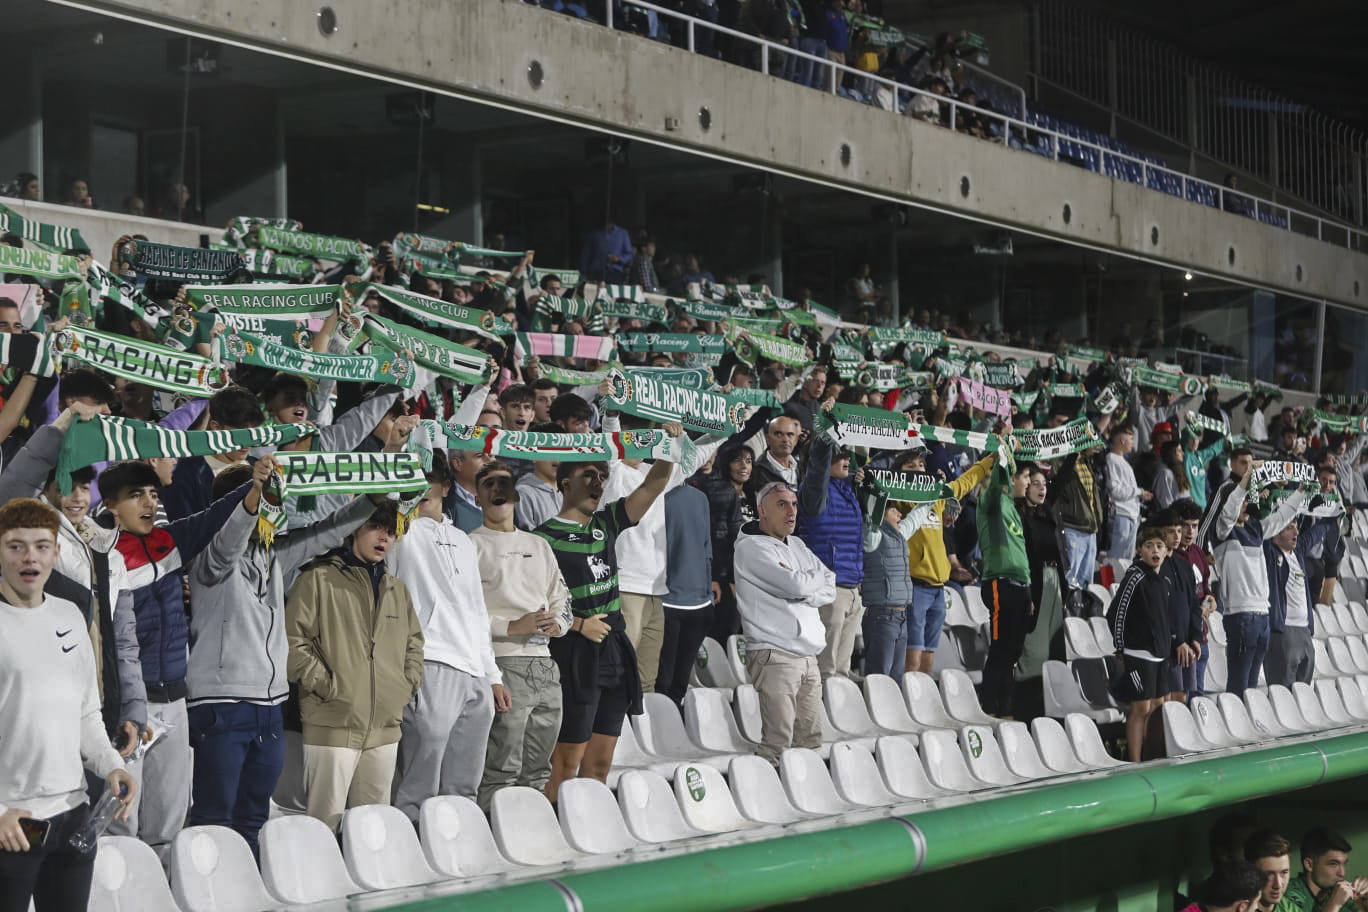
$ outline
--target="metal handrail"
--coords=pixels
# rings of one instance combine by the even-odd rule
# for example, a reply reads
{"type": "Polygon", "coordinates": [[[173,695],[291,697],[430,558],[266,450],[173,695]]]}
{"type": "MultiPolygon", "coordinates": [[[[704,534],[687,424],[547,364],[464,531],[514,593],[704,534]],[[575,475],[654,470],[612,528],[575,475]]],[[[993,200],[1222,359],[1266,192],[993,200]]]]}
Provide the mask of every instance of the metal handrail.
{"type": "MultiPolygon", "coordinates": [[[[1058,162],[1061,143],[1070,143],[1096,151],[1100,167],[1105,157],[1140,165],[1146,188],[1150,172],[1178,178],[1182,183],[1185,201],[1190,186],[1206,187],[1215,192],[1219,210],[1254,217],[1261,213],[1281,214],[1286,222],[1282,229],[1292,233],[1294,215],[1315,225],[1315,236],[1323,242],[1368,253],[1368,232],[1268,199],[1231,189],[1119,151],[1005,114],[907,85],[819,56],[805,53],[783,44],[718,25],[642,0],[622,0],[624,5],[644,9],[685,24],[688,52],[695,52],[697,30],[701,28],[709,32],[728,36],[760,48],[761,73],[770,75],[770,53],[802,58],[817,66],[830,67],[830,76],[823,90],[835,95],[839,86],[838,73],[848,74],[868,84],[882,85],[892,93],[894,115],[901,116],[897,103],[900,94],[927,96],[950,110],[949,129],[955,130],[959,109],[964,108],[992,121],[1003,123],[1004,142],[1012,127],[1049,138],[1050,158],[1058,162]],[[1339,244],[1326,237],[1325,226],[1345,234],[1345,243],[1339,244]],[[1247,213],[1229,207],[1233,205],[1253,204],[1253,210],[1247,213]]],[[[614,0],[607,0],[607,24],[611,29],[614,0]]],[[[1271,227],[1281,227],[1270,222],[1263,222],[1271,227]]]]}

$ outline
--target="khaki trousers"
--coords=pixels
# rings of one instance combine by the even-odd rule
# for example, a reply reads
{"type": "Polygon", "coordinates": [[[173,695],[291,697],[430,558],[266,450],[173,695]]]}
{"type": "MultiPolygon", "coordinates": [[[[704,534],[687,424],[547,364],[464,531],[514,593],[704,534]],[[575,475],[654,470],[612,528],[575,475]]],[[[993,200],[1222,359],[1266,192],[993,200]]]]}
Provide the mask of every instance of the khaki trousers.
{"type": "Polygon", "coordinates": [[[304,786],[307,794],[306,813],[321,820],[337,832],[344,811],[352,807],[370,804],[390,804],[397,757],[398,742],[364,750],[304,744],[303,748],[304,766],[304,786]]]}
{"type": "Polygon", "coordinates": [[[758,694],[762,725],[762,741],[757,754],[776,766],[782,751],[790,747],[818,749],[821,742],[821,681],[816,658],[796,656],[777,649],[747,650],[745,658],[747,674],[758,694]]]}
{"type": "Polygon", "coordinates": [[[626,632],[637,654],[640,679],[643,693],[654,692],[663,642],[665,621],[662,603],[659,596],[620,592],[620,601],[626,632]]]}
{"type": "Polygon", "coordinates": [[[818,669],[823,680],[832,676],[850,677],[851,661],[856,636],[860,631],[865,608],[859,590],[837,587],[835,602],[819,607],[819,614],[826,631],[826,646],[818,657],[818,669]]]}

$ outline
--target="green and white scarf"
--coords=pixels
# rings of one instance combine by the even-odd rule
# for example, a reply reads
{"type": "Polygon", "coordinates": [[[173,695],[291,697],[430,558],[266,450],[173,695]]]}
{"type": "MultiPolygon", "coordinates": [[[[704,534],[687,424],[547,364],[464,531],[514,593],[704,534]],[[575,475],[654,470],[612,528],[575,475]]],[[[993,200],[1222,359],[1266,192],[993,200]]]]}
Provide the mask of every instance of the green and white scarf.
{"type": "MultiPolygon", "coordinates": [[[[540,362],[537,368],[538,379],[546,379],[560,385],[581,386],[596,386],[608,377],[611,370],[622,365],[615,362],[610,363],[592,371],[561,367],[547,362],[540,362]]],[[[525,361],[522,366],[527,366],[525,361]]]]}
{"type": "Polygon", "coordinates": [[[48,224],[29,219],[0,203],[0,234],[15,234],[30,243],[50,252],[62,253],[68,250],[77,250],[89,253],[91,249],[77,230],[66,226],[48,224]]]}
{"type": "Polygon", "coordinates": [[[607,379],[611,387],[604,404],[609,408],[654,421],[678,421],[689,430],[725,437],[737,433],[745,423],[750,407],[723,394],[685,387],[663,381],[641,372],[630,372],[614,369],[609,372],[607,379]]]}
{"type": "Polygon", "coordinates": [[[172,314],[135,288],[131,282],[108,270],[98,262],[91,260],[87,273],[87,283],[93,301],[116,304],[124,308],[159,334],[163,333],[172,318],[172,314]]]}
{"type": "Polygon", "coordinates": [[[738,316],[738,312],[725,304],[706,299],[670,299],[670,303],[673,307],[676,313],[684,313],[698,321],[717,322],[728,320],[738,316]]]}
{"type": "Polygon", "coordinates": [[[1001,362],[983,362],[984,376],[982,380],[990,386],[1001,389],[1013,389],[1021,387],[1025,381],[1020,373],[1018,365],[1014,359],[1001,362]]]}
{"type": "Polygon", "coordinates": [[[324,494],[359,494],[395,493],[410,495],[400,500],[398,535],[403,536],[405,523],[411,518],[423,493],[429,488],[420,455],[410,452],[323,453],[278,451],[272,455],[278,470],[264,489],[258,512],[258,538],[265,547],[270,547],[276,534],[286,530],[287,522],[283,502],[285,498],[324,494]]]}
{"type": "Polygon", "coordinates": [[[612,460],[661,459],[679,464],[687,476],[698,469],[696,447],[686,434],[674,439],[661,430],[638,430],[613,433],[569,434],[510,431],[497,428],[471,427],[425,420],[419,426],[425,433],[410,434],[409,449],[422,453],[425,447],[424,465],[430,465],[432,448],[481,453],[497,458],[502,457],[535,461],[576,462],[599,462],[612,460]]]}
{"type": "Polygon", "coordinates": [[[1250,383],[1230,377],[1226,375],[1214,375],[1209,378],[1209,385],[1213,388],[1227,392],[1244,393],[1250,392],[1251,388],[1250,383]]]}
{"type": "Polygon", "coordinates": [[[340,263],[350,261],[365,263],[372,252],[368,246],[356,240],[309,233],[262,224],[253,227],[246,237],[246,245],[269,249],[282,253],[340,263]]]}
{"type": "Polygon", "coordinates": [[[1217,419],[1192,411],[1188,411],[1185,416],[1184,433],[1190,433],[1197,437],[1206,432],[1211,432],[1223,437],[1228,436],[1229,431],[1224,421],[1217,419]]]}
{"type": "Polygon", "coordinates": [[[1113,413],[1123,400],[1124,394],[1123,385],[1118,382],[1108,384],[1099,391],[1093,402],[1093,406],[1099,414],[1106,415],[1113,413]]]}
{"type": "MultiPolygon", "coordinates": [[[[364,331],[351,335],[349,348],[354,353],[365,340],[391,353],[408,351],[420,367],[465,384],[483,383],[488,377],[491,371],[488,355],[480,351],[392,321],[374,314],[365,313],[364,318],[364,331]]],[[[355,325],[349,321],[346,325],[349,330],[355,325]]]]}
{"type": "Polygon", "coordinates": [[[620,298],[601,299],[604,315],[620,319],[634,319],[649,323],[665,324],[670,319],[667,305],[648,300],[633,301],[620,298]]]}
{"type": "Polygon", "coordinates": [[[1105,362],[1109,356],[1105,349],[1075,345],[1069,345],[1067,351],[1067,357],[1093,364],[1105,362]]]}
{"type": "Polygon", "coordinates": [[[8,273],[25,275],[49,279],[82,279],[78,257],[29,248],[18,248],[0,244],[0,274],[8,273]]]}
{"type": "Polygon", "coordinates": [[[734,387],[728,395],[753,407],[771,410],[782,410],[783,404],[779,399],[775,391],[766,389],[743,387],[734,387]]]}
{"type": "Polygon", "coordinates": [[[557,296],[542,292],[536,299],[532,323],[534,329],[545,331],[550,329],[557,322],[555,318],[560,316],[562,325],[571,320],[579,321],[587,334],[602,334],[606,329],[606,320],[603,301],[570,296],[557,296]]]}
{"type": "Polygon", "coordinates": [[[1085,416],[1055,428],[1014,430],[1011,435],[1014,445],[1014,458],[1025,461],[1047,461],[1102,446],[1104,442],[1091,422],[1085,416]]]}
{"type": "Polygon", "coordinates": [[[225,231],[222,242],[230,246],[239,247],[243,246],[247,235],[255,228],[262,225],[294,231],[301,231],[302,225],[296,220],[285,218],[275,218],[243,217],[239,216],[231,219],[225,231]]]}
{"type": "Polygon", "coordinates": [[[120,378],[195,398],[207,398],[232,383],[228,371],[205,357],[88,328],[69,327],[53,334],[51,342],[53,358],[74,358],[120,378]]]}
{"type": "Polygon", "coordinates": [[[57,375],[56,366],[51,356],[51,347],[46,335],[36,333],[25,332],[21,333],[0,333],[0,365],[5,365],[17,374],[29,373],[41,377],[49,377],[57,375]]]}
{"type": "Polygon", "coordinates": [[[1181,393],[1186,396],[1199,395],[1205,391],[1205,384],[1199,377],[1141,365],[1135,365],[1130,368],[1130,382],[1136,385],[1181,393]]]}
{"type": "Polygon", "coordinates": [[[341,285],[324,285],[255,284],[223,286],[188,286],[188,300],[197,310],[215,314],[228,326],[236,330],[249,333],[289,348],[307,349],[312,339],[308,321],[325,319],[339,307],[341,285]]]}
{"type": "Polygon", "coordinates": [[[814,421],[814,433],[825,437],[833,443],[843,448],[860,447],[888,450],[903,450],[922,447],[921,436],[906,414],[852,405],[836,404],[832,409],[819,411],[814,421]]]}
{"type": "Polygon", "coordinates": [[[905,343],[924,346],[931,350],[937,348],[945,343],[945,334],[935,331],[918,329],[911,327],[873,327],[868,332],[866,337],[870,343],[885,345],[905,343]]]}
{"type": "Polygon", "coordinates": [[[1328,412],[1318,409],[1311,409],[1311,418],[1333,433],[1342,433],[1359,434],[1368,433],[1368,417],[1360,416],[1346,416],[1328,412]]]}
{"type": "Polygon", "coordinates": [[[617,334],[618,349],[626,352],[639,353],[684,353],[711,354],[719,357],[727,352],[727,345],[724,340],[715,336],[703,336],[693,333],[648,333],[635,332],[617,334]]]}
{"type": "Polygon", "coordinates": [[[245,268],[245,261],[236,250],[176,246],[135,239],[122,245],[119,252],[122,262],[115,265],[123,272],[130,269],[146,277],[182,282],[193,282],[201,284],[224,284],[233,276],[245,268]]]}
{"type": "Polygon", "coordinates": [[[452,303],[390,286],[367,283],[355,289],[351,286],[343,286],[343,297],[344,305],[354,306],[373,290],[383,299],[411,315],[431,324],[438,324],[459,330],[478,334],[497,341],[500,336],[513,334],[514,328],[491,312],[452,303]]]}
{"type": "MultiPolygon", "coordinates": [[[[955,498],[953,489],[934,475],[925,472],[897,471],[867,466],[863,469],[866,476],[893,502],[924,503],[955,498]]],[[[878,515],[882,517],[882,509],[878,515]]]]}
{"type": "Polygon", "coordinates": [[[612,360],[616,344],[612,337],[568,334],[516,332],[515,337],[515,357],[523,359],[535,356],[540,358],[553,357],[579,358],[601,361],[612,360]]]}
{"type": "Polygon", "coordinates": [[[98,462],[170,457],[179,458],[223,454],[256,447],[281,446],[315,433],[317,429],[307,424],[266,425],[238,430],[178,431],[136,420],[97,415],[93,419],[75,421],[64,436],[56,467],[57,479],[64,494],[71,491],[71,473],[98,462]]]}
{"type": "Polygon", "coordinates": [[[1326,400],[1329,404],[1343,407],[1347,407],[1356,409],[1368,405],[1368,394],[1361,393],[1356,395],[1336,394],[1324,394],[1322,398],[1326,400]]]}
{"type": "Polygon", "coordinates": [[[806,346],[779,337],[757,332],[747,332],[744,336],[734,327],[730,326],[725,328],[726,339],[732,346],[738,358],[748,364],[754,365],[759,355],[784,365],[802,367],[812,362],[806,346]]]}
{"type": "Polygon", "coordinates": [[[308,258],[291,256],[273,250],[258,248],[235,248],[221,244],[212,246],[225,249],[236,249],[243,259],[248,270],[258,277],[277,277],[298,280],[312,279],[318,272],[318,267],[315,261],[308,258]]]}
{"type": "Polygon", "coordinates": [[[688,388],[701,390],[711,388],[712,378],[711,372],[703,369],[643,367],[634,366],[626,370],[629,375],[643,374],[665,382],[688,388]]]}
{"type": "Polygon", "coordinates": [[[372,354],[350,354],[340,355],[316,352],[290,347],[237,330],[230,330],[219,337],[225,359],[305,377],[350,382],[390,384],[409,389],[416,381],[413,361],[385,351],[383,357],[372,354]]]}
{"type": "Polygon", "coordinates": [[[1248,499],[1252,505],[1258,505],[1266,498],[1272,486],[1290,485],[1294,489],[1303,491],[1309,494],[1320,490],[1315,475],[1315,467],[1308,463],[1288,461],[1267,461],[1258,467],[1252,470],[1248,490],[1248,499]]]}

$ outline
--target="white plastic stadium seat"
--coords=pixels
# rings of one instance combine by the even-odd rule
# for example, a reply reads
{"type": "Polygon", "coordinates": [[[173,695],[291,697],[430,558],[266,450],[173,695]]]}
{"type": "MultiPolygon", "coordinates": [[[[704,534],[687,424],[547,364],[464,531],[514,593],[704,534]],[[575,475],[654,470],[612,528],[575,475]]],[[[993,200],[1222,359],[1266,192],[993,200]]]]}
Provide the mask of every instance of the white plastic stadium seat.
{"type": "Polygon", "coordinates": [[[1346,638],[1333,638],[1325,641],[1327,651],[1334,669],[1338,675],[1353,675],[1365,671],[1356,666],[1351,655],[1346,638]]]}
{"type": "Polygon", "coordinates": [[[624,773],[618,784],[618,802],[628,829],[637,840],[649,843],[666,843],[703,835],[685,822],[669,782],[661,775],[648,771],[634,770],[624,773]]]}
{"type": "Polygon", "coordinates": [[[1317,610],[1317,631],[1323,633],[1317,639],[1342,636],[1346,634],[1340,627],[1339,620],[1333,606],[1316,606],[1321,610],[1317,610]]]}
{"type": "Polygon", "coordinates": [[[733,635],[728,638],[725,650],[728,663],[732,670],[733,676],[742,683],[746,683],[750,681],[745,665],[745,641],[743,635],[733,635]]]}
{"type": "Polygon", "coordinates": [[[1218,643],[1223,647],[1227,645],[1225,629],[1220,614],[1214,614],[1209,618],[1208,625],[1209,641],[1214,641],[1218,643]]]}
{"type": "Polygon", "coordinates": [[[1218,747],[1234,747],[1246,742],[1247,740],[1234,734],[1227,726],[1218,704],[1211,698],[1203,696],[1195,696],[1189,702],[1189,709],[1198,731],[1206,741],[1218,747]]]}
{"type": "Polygon", "coordinates": [[[1095,635],[1088,620],[1077,617],[1064,617],[1064,626],[1066,654],[1067,659],[1072,660],[1080,658],[1103,658],[1110,654],[1103,652],[1099,649],[1095,635]]]}
{"type": "Polygon", "coordinates": [[[884,729],[874,723],[859,687],[853,680],[839,676],[832,676],[823,682],[823,691],[830,722],[844,738],[875,738],[888,734],[899,734],[896,730],[884,729]]]}
{"type": "Polygon", "coordinates": [[[1216,746],[1207,741],[1198,730],[1191,713],[1184,704],[1176,702],[1165,702],[1161,707],[1167,757],[1171,757],[1214,750],[1216,746]]]}
{"type": "Polygon", "coordinates": [[[1111,707],[1099,707],[1088,702],[1070,668],[1066,663],[1047,659],[1042,665],[1042,680],[1045,714],[1050,717],[1060,719],[1074,713],[1082,714],[1100,723],[1120,722],[1123,717],[1119,710],[1111,707]]]}
{"type": "Polygon", "coordinates": [[[737,688],[734,695],[735,714],[740,732],[747,740],[758,744],[762,737],[762,719],[757,692],[752,684],[744,684],[737,688]]]}
{"type": "Polygon", "coordinates": [[[739,729],[735,718],[721,691],[714,688],[690,688],[683,698],[683,710],[685,730],[691,741],[710,753],[739,754],[754,752],[756,744],[746,740],[739,729]]]}
{"type": "Polygon", "coordinates": [[[870,716],[873,722],[877,727],[886,731],[913,733],[919,732],[926,727],[918,724],[909,713],[908,706],[896,681],[890,676],[879,674],[870,674],[865,677],[863,684],[864,697],[867,702],[870,716]]]}
{"type": "Polygon", "coordinates": [[[221,826],[198,826],[183,828],[173,840],[170,861],[172,893],[183,912],[255,912],[274,908],[279,904],[266,890],[249,846],[235,830],[221,826]]]}
{"type": "MultiPolygon", "coordinates": [[[[1206,668],[1204,682],[1204,690],[1208,693],[1220,693],[1226,690],[1228,679],[1228,669],[1226,653],[1226,647],[1213,638],[1208,641],[1208,662],[1206,668]]],[[[1214,630],[1220,624],[1211,626],[1214,630]]]]}
{"type": "Polygon", "coordinates": [[[1322,604],[1314,606],[1312,610],[1314,618],[1313,639],[1327,639],[1330,635],[1328,628],[1333,625],[1333,621],[1327,622],[1325,615],[1331,612],[1331,606],[1322,604]]]}
{"type": "Polygon", "coordinates": [[[1332,664],[1327,646],[1328,640],[1319,640],[1313,639],[1314,671],[1314,678],[1339,676],[1340,671],[1332,664]]]}
{"type": "Polygon", "coordinates": [[[269,892],[281,900],[293,904],[304,904],[344,898],[362,890],[349,873],[333,831],[322,821],[306,815],[283,815],[268,820],[259,833],[260,867],[263,880],[269,892]]]}
{"type": "Polygon", "coordinates": [[[947,712],[954,719],[963,724],[974,724],[991,725],[998,721],[983,712],[972,683],[968,676],[962,672],[947,670],[941,677],[939,682],[947,712]]]}
{"type": "Polygon", "coordinates": [[[1349,603],[1350,613],[1354,620],[1355,626],[1361,634],[1368,634],[1368,610],[1362,602],[1349,603]]]}
{"type": "Polygon", "coordinates": [[[1213,697],[1221,714],[1226,728],[1232,736],[1246,743],[1252,743],[1270,740],[1277,735],[1266,725],[1256,725],[1246,705],[1240,698],[1228,693],[1220,693],[1213,697]]]}
{"type": "Polygon", "coordinates": [[[1340,690],[1337,681],[1320,680],[1314,683],[1314,696],[1318,698],[1325,715],[1335,727],[1345,727],[1356,724],[1356,720],[1349,712],[1340,695],[1340,690]]]}
{"type": "Polygon", "coordinates": [[[870,807],[890,806],[900,802],[899,797],[887,788],[874,757],[867,748],[856,744],[839,744],[833,746],[830,758],[830,768],[831,778],[839,797],[852,804],[870,807]]]}
{"type": "Polygon", "coordinates": [[[930,781],[939,788],[952,792],[967,792],[990,788],[989,784],[976,778],[970,771],[959,748],[957,731],[936,729],[925,732],[921,737],[921,752],[930,781]]]}
{"type": "Polygon", "coordinates": [[[508,786],[495,791],[491,800],[491,828],[501,854],[515,864],[531,866],[565,865],[580,856],[567,842],[550,803],[541,791],[525,786],[508,786]]]}
{"type": "Polygon", "coordinates": [[[1104,617],[1094,616],[1088,619],[1095,640],[1099,650],[1103,656],[1114,656],[1115,652],[1111,631],[1104,617]]]}
{"type": "Polygon", "coordinates": [[[1294,682],[1290,688],[1298,709],[1304,719],[1312,726],[1314,730],[1321,731],[1336,727],[1336,723],[1327,714],[1316,692],[1310,685],[1300,682],[1294,682]]]}
{"type": "Polygon", "coordinates": [[[729,775],[733,797],[740,812],[748,819],[758,823],[776,825],[788,825],[812,816],[798,810],[789,799],[774,767],[765,760],[757,756],[751,755],[734,758],[729,767],[729,775]]]}
{"type": "Polygon", "coordinates": [[[713,754],[696,745],[689,739],[678,709],[669,697],[658,693],[645,693],[643,697],[643,714],[630,718],[639,744],[647,754],[660,759],[672,761],[672,766],[683,761],[708,763],[721,771],[726,769],[731,756],[723,754],[713,754]]]}
{"type": "Polygon", "coordinates": [[[1363,633],[1358,624],[1351,606],[1347,604],[1338,606],[1332,606],[1338,624],[1346,637],[1359,635],[1363,633]]]}
{"type": "Polygon", "coordinates": [[[1346,638],[1346,644],[1348,648],[1353,662],[1357,669],[1356,673],[1368,673],[1368,646],[1361,635],[1346,638]]]}
{"type": "Polygon", "coordinates": [[[746,682],[746,678],[737,676],[736,670],[728,660],[726,646],[711,637],[705,637],[696,664],[696,670],[701,683],[708,687],[734,688],[746,682]]]}
{"type": "Polygon", "coordinates": [[[609,786],[614,788],[622,773],[630,769],[649,769],[663,775],[669,775],[677,762],[649,755],[643,750],[637,740],[635,730],[629,722],[625,722],[615,747],[612,765],[607,780],[609,786]]]}
{"type": "Polygon", "coordinates": [[[1088,716],[1078,713],[1070,713],[1065,718],[1065,727],[1075,752],[1081,761],[1091,767],[1099,769],[1123,765],[1124,761],[1118,760],[1106,752],[1095,722],[1088,716]]]}
{"type": "Polygon", "coordinates": [[[1368,722],[1368,703],[1364,699],[1363,694],[1356,680],[1349,678],[1341,678],[1338,682],[1342,701],[1350,717],[1360,722],[1368,722]]]}
{"type": "Polygon", "coordinates": [[[675,796],[685,821],[690,827],[705,833],[726,833],[750,828],[755,825],[741,814],[722,774],[706,764],[690,765],[684,764],[677,769],[674,779],[675,796]]]}
{"type": "MultiPolygon", "coordinates": [[[[1264,739],[1285,737],[1299,732],[1285,726],[1279,719],[1266,692],[1255,688],[1245,690],[1242,700],[1254,727],[1264,739]]],[[[1230,708],[1224,708],[1223,713],[1229,718],[1231,714],[1230,708]]],[[[1239,699],[1230,694],[1221,695],[1233,699],[1239,699]]]]}
{"type": "Polygon", "coordinates": [[[876,748],[876,757],[879,768],[889,789],[898,796],[911,799],[930,799],[952,794],[941,789],[931,783],[915,747],[905,738],[885,737],[878,740],[876,748]]]}
{"type": "Polygon", "coordinates": [[[940,728],[957,728],[958,724],[946,712],[940,694],[932,677],[924,672],[905,672],[901,687],[912,719],[921,727],[940,728]]]}
{"type": "Polygon", "coordinates": [[[1302,733],[1316,730],[1316,726],[1306,719],[1301,712],[1297,699],[1289,689],[1281,685],[1270,685],[1267,690],[1267,694],[1278,722],[1287,730],[1302,733]]]}
{"type": "Polygon", "coordinates": [[[842,799],[837,793],[827,768],[816,751],[799,748],[789,748],[782,753],[779,766],[780,778],[793,805],[805,813],[818,816],[836,815],[856,810],[856,806],[842,799]]]}
{"type": "Polygon", "coordinates": [[[617,854],[630,851],[640,844],[629,832],[612,791],[602,782],[589,778],[576,778],[562,782],[558,790],[556,809],[562,831],[567,841],[576,850],[589,855],[617,854]]]}
{"type": "Polygon", "coordinates": [[[388,805],[365,805],[347,809],[342,822],[342,843],[348,869],[355,881],[367,890],[385,890],[439,881],[442,877],[427,864],[413,824],[399,809],[388,805]]]}
{"type": "Polygon", "coordinates": [[[419,816],[419,832],[425,856],[433,869],[448,877],[477,877],[507,872],[515,869],[515,865],[502,855],[494,839],[488,820],[475,801],[459,796],[436,796],[423,801],[419,816]]]}
{"type": "Polygon", "coordinates": [[[99,839],[88,908],[92,912],[178,912],[178,907],[173,897],[160,861],[152,848],[140,840],[132,837],[106,836],[99,839]]]}
{"type": "Polygon", "coordinates": [[[1112,597],[1111,593],[1106,587],[1094,582],[1088,584],[1087,590],[1097,597],[1104,607],[1108,606],[1112,597]]]}
{"type": "Polygon", "coordinates": [[[960,729],[959,742],[968,768],[975,777],[990,784],[1003,786],[1018,784],[1029,780],[1012,772],[1006,762],[992,727],[985,725],[971,725],[960,729]]]}
{"type": "Polygon", "coordinates": [[[1048,716],[1040,716],[1031,721],[1031,730],[1044,765],[1057,773],[1066,774],[1086,772],[1090,767],[1079,759],[1062,726],[1057,720],[1048,716]]]}
{"type": "Polygon", "coordinates": [[[1048,778],[1058,774],[1044,764],[1027,724],[1019,721],[1003,721],[998,724],[997,735],[1008,770],[1021,778],[1031,780],[1048,778]]]}

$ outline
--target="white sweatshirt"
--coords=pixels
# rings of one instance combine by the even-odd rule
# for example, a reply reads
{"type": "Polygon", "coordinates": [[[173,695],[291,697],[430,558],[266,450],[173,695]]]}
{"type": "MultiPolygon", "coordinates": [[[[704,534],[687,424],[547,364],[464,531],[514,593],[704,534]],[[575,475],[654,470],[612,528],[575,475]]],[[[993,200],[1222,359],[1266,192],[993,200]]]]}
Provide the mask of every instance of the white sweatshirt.
{"type": "Polygon", "coordinates": [[[1122,456],[1115,453],[1107,453],[1107,491],[1110,497],[1113,512],[1119,516],[1138,520],[1140,511],[1139,487],[1133,470],[1129,462],[1122,456]]]}
{"type": "Polygon", "coordinates": [[[420,516],[413,521],[399,543],[391,566],[394,573],[408,588],[424,634],[424,661],[439,662],[493,683],[502,683],[501,673],[495,661],[490,634],[490,624],[480,577],[477,552],[469,537],[444,516],[441,522],[420,516]]]}
{"type": "Polygon", "coordinates": [[[0,739],[0,814],[11,808],[23,809],[36,819],[49,819],[87,802],[85,768],[103,778],[124,765],[106,735],[96,683],[94,654],[82,613],[69,601],[49,597],[37,608],[22,608],[0,601],[0,716],[5,733],[0,739]]]}
{"type": "MultiPolygon", "coordinates": [[[[664,489],[636,525],[617,536],[616,551],[619,568],[619,590],[626,593],[660,596],[667,594],[665,525],[664,518],[664,493],[683,484],[686,479],[683,469],[676,464],[664,489]]],[[[629,495],[640,486],[651,469],[651,464],[643,462],[633,467],[619,459],[610,461],[609,473],[599,505],[600,509],[629,495]]],[[[696,439],[697,465],[704,464],[727,438],[704,435],[696,439]]],[[[604,432],[618,432],[621,424],[614,415],[603,419],[604,432]]]]}
{"type": "Polygon", "coordinates": [[[549,657],[548,637],[539,634],[513,635],[508,632],[509,623],[530,612],[547,609],[556,615],[560,627],[555,636],[564,636],[572,625],[571,600],[553,550],[547,541],[539,536],[523,530],[504,532],[481,526],[469,534],[478,554],[480,579],[484,590],[495,654],[499,657],[549,657]]]}
{"type": "Polygon", "coordinates": [[[734,564],[737,606],[741,617],[747,651],[759,649],[778,649],[796,656],[816,656],[825,646],[825,629],[817,609],[836,600],[835,574],[813,554],[796,534],[782,540],[759,531],[758,523],[750,523],[741,530],[735,547],[734,564]]]}

